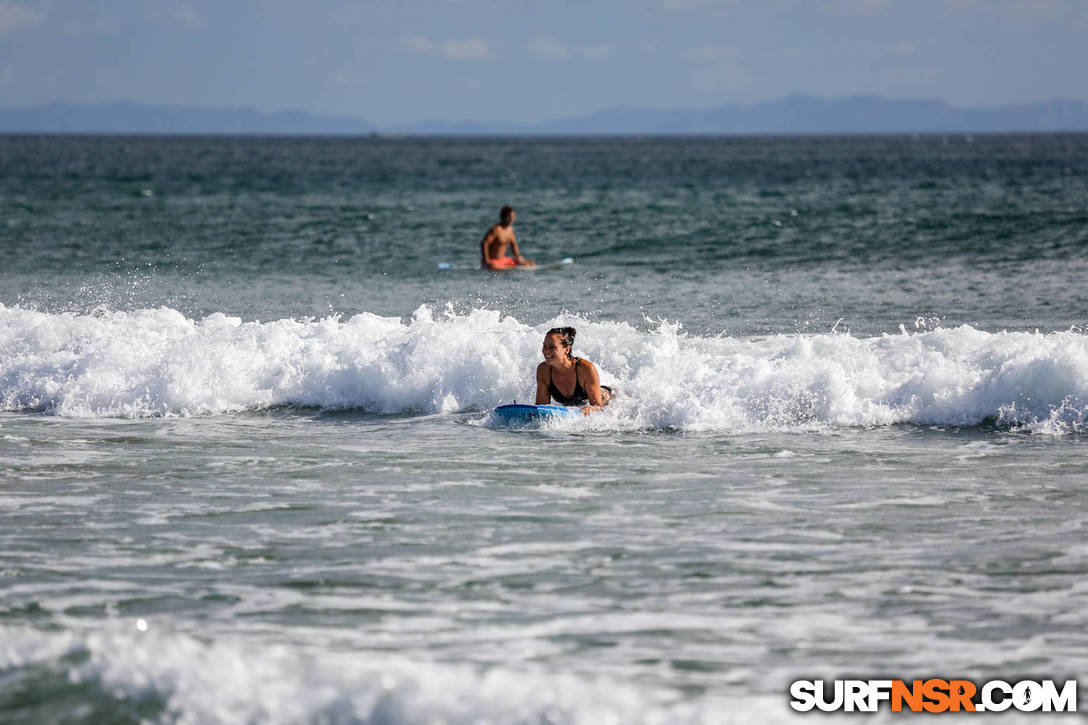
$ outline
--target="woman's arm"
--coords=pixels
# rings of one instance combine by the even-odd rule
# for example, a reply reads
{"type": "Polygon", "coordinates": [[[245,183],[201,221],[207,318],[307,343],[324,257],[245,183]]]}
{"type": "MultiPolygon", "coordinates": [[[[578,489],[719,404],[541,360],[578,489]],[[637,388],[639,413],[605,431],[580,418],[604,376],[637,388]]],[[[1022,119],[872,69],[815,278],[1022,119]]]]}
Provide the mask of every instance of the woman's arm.
{"type": "Polygon", "coordinates": [[[586,393],[590,404],[581,409],[584,415],[594,411],[600,411],[603,407],[603,402],[598,371],[593,364],[587,360],[584,360],[585,365],[578,368],[585,370],[581,379],[583,387],[586,393]]]}
{"type": "Polygon", "coordinates": [[[548,389],[548,377],[545,363],[541,363],[537,369],[536,376],[537,380],[536,405],[547,405],[550,401],[550,393],[548,389]]]}

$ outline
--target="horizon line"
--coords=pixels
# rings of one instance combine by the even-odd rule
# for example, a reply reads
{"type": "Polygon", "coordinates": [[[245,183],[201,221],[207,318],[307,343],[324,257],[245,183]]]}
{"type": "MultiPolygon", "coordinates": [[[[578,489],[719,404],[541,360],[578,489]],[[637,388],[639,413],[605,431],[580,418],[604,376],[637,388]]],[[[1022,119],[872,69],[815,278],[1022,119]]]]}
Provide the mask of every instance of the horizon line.
{"type": "Polygon", "coordinates": [[[79,102],[55,100],[20,106],[0,105],[0,111],[31,111],[53,107],[66,107],[100,109],[122,106],[130,106],[151,109],[171,109],[204,112],[250,113],[268,117],[291,115],[363,123],[377,127],[395,129],[399,127],[425,125],[496,125],[529,126],[586,119],[610,111],[632,111],[656,113],[681,112],[696,113],[726,108],[750,108],[795,99],[800,99],[824,102],[839,102],[860,99],[871,99],[889,103],[940,104],[954,111],[971,111],[992,112],[1013,108],[1060,103],[1088,105],[1088,101],[1066,96],[1054,96],[1032,101],[1014,101],[993,105],[960,106],[940,97],[922,97],[900,98],[886,96],[873,92],[861,92],[839,96],[818,96],[803,92],[792,92],[760,101],[745,102],[726,101],[713,105],[643,106],[631,103],[603,106],[591,111],[575,112],[570,115],[533,120],[472,119],[468,118],[444,119],[431,117],[409,120],[378,122],[359,115],[328,111],[314,111],[293,107],[268,109],[251,106],[216,106],[185,104],[176,102],[157,103],[127,99],[104,101],[79,102]]]}

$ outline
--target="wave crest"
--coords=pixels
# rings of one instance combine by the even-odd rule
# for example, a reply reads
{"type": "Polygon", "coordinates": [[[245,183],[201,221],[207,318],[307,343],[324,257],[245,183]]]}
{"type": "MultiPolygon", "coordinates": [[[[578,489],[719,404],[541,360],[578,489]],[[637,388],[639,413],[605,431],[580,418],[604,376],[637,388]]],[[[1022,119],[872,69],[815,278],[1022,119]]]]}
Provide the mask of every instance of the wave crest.
{"type": "Polygon", "coordinates": [[[407,320],[362,313],[352,317],[248,322],[219,313],[195,321],[170,308],[81,315],[0,307],[0,409],[85,417],[124,417],[213,414],[286,405],[359,409],[383,413],[453,413],[485,410],[502,403],[533,399],[535,369],[544,332],[553,325],[574,323],[580,330],[577,352],[596,362],[604,381],[619,389],[617,401],[587,426],[729,431],[896,424],[969,425],[988,423],[1050,433],[1088,432],[1088,336],[1080,332],[984,332],[968,326],[866,338],[837,333],[748,339],[688,336],[678,324],[663,322],[646,331],[621,323],[562,318],[533,327],[493,310],[477,309],[464,314],[421,307],[407,320]]]}

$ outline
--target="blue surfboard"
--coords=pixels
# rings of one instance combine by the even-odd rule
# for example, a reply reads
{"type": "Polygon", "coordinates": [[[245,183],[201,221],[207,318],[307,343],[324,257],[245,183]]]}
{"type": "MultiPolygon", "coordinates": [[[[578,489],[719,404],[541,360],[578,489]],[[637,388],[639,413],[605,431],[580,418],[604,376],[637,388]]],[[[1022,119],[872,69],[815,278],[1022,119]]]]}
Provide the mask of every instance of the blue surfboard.
{"type": "Polygon", "coordinates": [[[512,404],[499,406],[492,411],[493,418],[509,425],[521,425],[536,424],[555,419],[581,416],[581,408],[553,405],[542,405],[512,404]]]}

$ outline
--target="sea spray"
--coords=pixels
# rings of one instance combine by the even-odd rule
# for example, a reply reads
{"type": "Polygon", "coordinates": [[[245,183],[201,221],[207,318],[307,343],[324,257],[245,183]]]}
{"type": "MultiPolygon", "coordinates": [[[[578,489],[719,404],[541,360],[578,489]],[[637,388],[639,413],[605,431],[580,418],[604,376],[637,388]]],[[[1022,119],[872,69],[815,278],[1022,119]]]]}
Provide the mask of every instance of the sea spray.
{"type": "MultiPolygon", "coordinates": [[[[0,626],[0,669],[8,673],[7,693],[18,693],[22,688],[49,687],[57,701],[58,711],[28,698],[21,714],[48,720],[63,711],[64,695],[80,698],[85,712],[121,714],[126,719],[184,723],[221,723],[380,722],[392,725],[424,723],[545,722],[585,725],[600,723],[741,723],[744,717],[728,717],[728,703],[709,696],[678,704],[679,695],[664,688],[634,687],[626,683],[540,671],[491,668],[413,660],[403,656],[329,652],[293,645],[265,645],[228,639],[209,642],[164,629],[155,620],[141,628],[129,621],[108,619],[89,631],[48,632],[26,627],[0,626]]],[[[749,709],[766,710],[775,722],[787,721],[774,697],[745,698],[749,709]]]]}
{"type": "Polygon", "coordinates": [[[617,387],[617,400],[591,427],[725,432],[879,426],[901,423],[968,426],[986,423],[1048,433],[1084,432],[1088,407],[1088,336],[1077,330],[1046,333],[988,332],[965,326],[860,338],[840,333],[739,338],[687,335],[680,325],[659,320],[644,327],[566,317],[533,327],[490,309],[436,312],[425,305],[407,319],[362,313],[352,317],[251,322],[219,313],[195,321],[170,308],[79,315],[0,307],[0,408],[80,417],[127,417],[216,414],[281,406],[358,409],[389,414],[482,412],[502,403],[532,401],[543,333],[553,324],[575,324],[580,330],[575,352],[597,363],[603,382],[617,387]]]}

